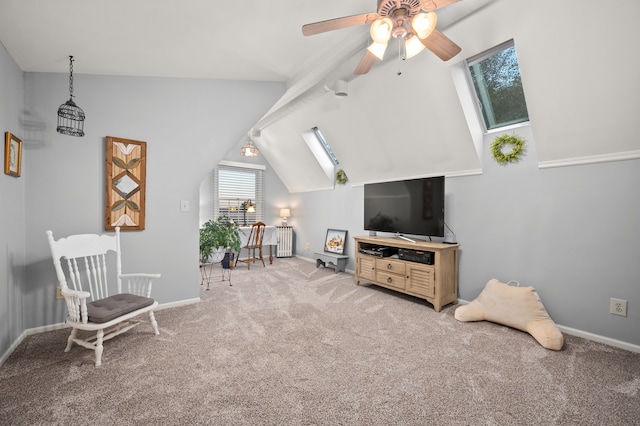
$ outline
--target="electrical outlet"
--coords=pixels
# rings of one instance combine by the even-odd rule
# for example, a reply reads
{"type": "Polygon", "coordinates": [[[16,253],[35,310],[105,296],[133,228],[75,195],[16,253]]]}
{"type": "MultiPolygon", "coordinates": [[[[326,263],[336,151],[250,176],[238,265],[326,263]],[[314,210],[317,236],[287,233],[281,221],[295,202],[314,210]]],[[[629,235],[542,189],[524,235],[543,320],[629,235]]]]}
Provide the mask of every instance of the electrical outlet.
{"type": "Polygon", "coordinates": [[[309,251],[310,249],[310,243],[306,243],[305,247],[305,251],[309,251]]]}
{"type": "Polygon", "coordinates": [[[62,299],[64,298],[61,292],[61,288],[58,286],[56,286],[56,299],[62,299]]]}
{"type": "Polygon", "coordinates": [[[622,299],[610,298],[610,313],[612,314],[626,317],[627,315],[627,301],[622,299]]]}

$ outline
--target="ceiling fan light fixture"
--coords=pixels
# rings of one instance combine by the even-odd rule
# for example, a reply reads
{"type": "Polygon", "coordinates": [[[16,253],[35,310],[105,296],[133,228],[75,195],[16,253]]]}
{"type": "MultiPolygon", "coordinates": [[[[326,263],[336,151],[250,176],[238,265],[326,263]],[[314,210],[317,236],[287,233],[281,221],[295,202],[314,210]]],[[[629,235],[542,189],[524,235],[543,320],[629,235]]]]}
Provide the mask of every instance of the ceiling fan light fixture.
{"type": "Polygon", "coordinates": [[[387,42],[383,43],[380,43],[374,42],[366,49],[379,59],[382,60],[384,56],[385,51],[387,47],[387,42]]]}
{"type": "Polygon", "coordinates": [[[370,27],[370,34],[375,43],[384,44],[390,39],[393,27],[393,21],[389,18],[381,18],[373,22],[370,27]]]}
{"type": "Polygon", "coordinates": [[[437,22],[437,17],[436,13],[432,12],[426,13],[418,13],[412,18],[411,25],[416,34],[418,38],[423,39],[427,37],[432,33],[436,26],[437,22]]]}
{"type": "Polygon", "coordinates": [[[405,59],[409,59],[415,56],[421,52],[425,49],[425,47],[420,40],[416,35],[410,35],[405,41],[405,59]]]}

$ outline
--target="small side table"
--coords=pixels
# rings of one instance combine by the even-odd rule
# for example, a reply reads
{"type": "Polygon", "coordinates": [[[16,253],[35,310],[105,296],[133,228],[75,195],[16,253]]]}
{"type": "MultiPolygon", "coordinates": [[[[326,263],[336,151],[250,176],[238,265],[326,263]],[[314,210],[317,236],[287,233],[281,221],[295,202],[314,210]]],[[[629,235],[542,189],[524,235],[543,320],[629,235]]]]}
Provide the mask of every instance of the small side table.
{"type": "Polygon", "coordinates": [[[344,272],[346,268],[348,262],[349,256],[345,255],[336,254],[327,252],[315,252],[316,262],[316,266],[317,268],[321,266],[326,267],[332,267],[335,273],[344,272]]]}

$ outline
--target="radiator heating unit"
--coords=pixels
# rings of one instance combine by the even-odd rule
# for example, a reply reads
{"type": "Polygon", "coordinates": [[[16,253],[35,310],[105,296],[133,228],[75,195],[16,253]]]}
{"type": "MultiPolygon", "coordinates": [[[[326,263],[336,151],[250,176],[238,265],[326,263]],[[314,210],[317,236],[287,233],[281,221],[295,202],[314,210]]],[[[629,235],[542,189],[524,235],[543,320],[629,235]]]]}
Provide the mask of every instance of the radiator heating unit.
{"type": "Polygon", "coordinates": [[[277,244],[277,258],[286,257],[292,257],[293,249],[293,237],[292,226],[277,226],[278,243],[277,244]]]}

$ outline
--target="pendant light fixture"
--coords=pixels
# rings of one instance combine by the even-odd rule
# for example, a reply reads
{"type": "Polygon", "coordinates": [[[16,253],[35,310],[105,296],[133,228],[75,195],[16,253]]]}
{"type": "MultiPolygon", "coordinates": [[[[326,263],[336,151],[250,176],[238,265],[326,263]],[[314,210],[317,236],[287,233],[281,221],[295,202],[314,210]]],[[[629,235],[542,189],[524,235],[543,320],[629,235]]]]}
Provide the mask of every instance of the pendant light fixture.
{"type": "Polygon", "coordinates": [[[253,142],[250,137],[247,137],[247,139],[246,143],[241,149],[241,155],[244,156],[253,157],[257,156],[259,152],[258,148],[254,145],[253,146],[253,142]]]}
{"type": "Polygon", "coordinates": [[[70,96],[69,100],[60,106],[58,110],[58,117],[57,132],[62,134],[80,137],[84,136],[84,129],[83,131],[85,116],[84,111],[73,102],[73,56],[69,56],[70,63],[69,86],[70,96]]]}

